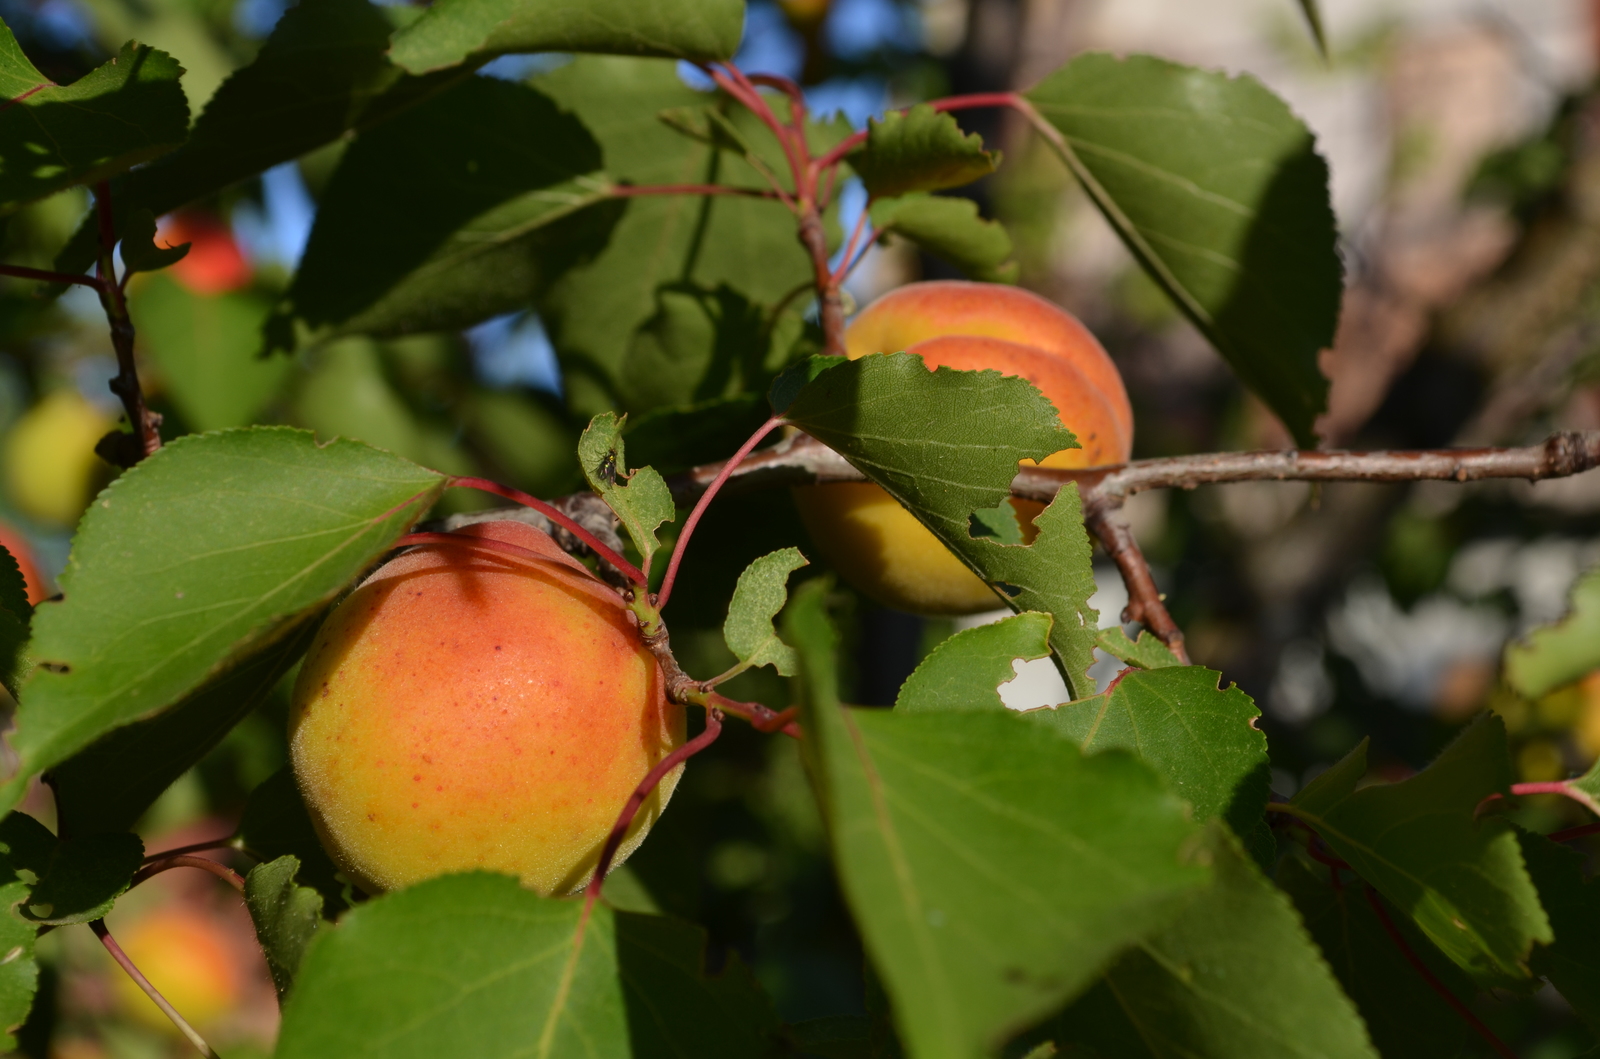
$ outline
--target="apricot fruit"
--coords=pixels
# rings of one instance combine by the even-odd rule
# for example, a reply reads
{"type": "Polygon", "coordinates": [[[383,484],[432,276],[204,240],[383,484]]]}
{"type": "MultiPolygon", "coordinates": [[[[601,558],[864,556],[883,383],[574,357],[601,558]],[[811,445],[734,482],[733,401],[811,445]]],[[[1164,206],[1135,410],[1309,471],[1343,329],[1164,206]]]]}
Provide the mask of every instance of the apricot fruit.
{"type": "MultiPolygon", "coordinates": [[[[243,999],[247,982],[239,951],[218,916],[183,905],[171,905],[150,911],[116,936],[123,950],[157,990],[190,1022],[202,1026],[232,1011],[243,999]]],[[[119,1009],[130,1018],[150,1028],[163,1031],[174,1031],[172,1022],[129,976],[117,970],[112,982],[119,1009]]]]}
{"type": "Polygon", "coordinates": [[[169,269],[178,282],[195,294],[209,296],[241,289],[251,284],[253,269],[228,227],[215,217],[200,213],[172,214],[161,223],[158,240],[163,247],[174,247],[189,243],[189,252],[169,269]]]}
{"type": "MultiPolygon", "coordinates": [[[[332,612],[318,632],[294,687],[289,730],[292,763],[299,787],[324,845],[344,872],[368,893],[394,889],[449,872],[479,869],[515,874],[525,886],[545,896],[571,894],[586,885],[620,810],[649,771],[684,740],[683,711],[666,700],[661,673],[620,596],[560,549],[548,535],[518,522],[488,522],[459,531],[522,548],[516,556],[458,543],[419,545],[380,567],[332,612]]],[[[636,848],[669,800],[682,765],[667,775],[636,816],[612,865],[619,864],[636,848]]]]}
{"type": "Polygon", "coordinates": [[[113,427],[110,419],[74,389],[61,389],[44,396],[16,422],[5,439],[3,456],[7,490],[18,510],[36,521],[63,526],[73,524],[105,477],[105,467],[95,452],[96,443],[113,427]]]}
{"type": "MultiPolygon", "coordinates": [[[[1054,404],[1061,422],[1076,435],[1080,448],[1064,450],[1039,461],[1044,467],[1084,467],[1125,461],[1131,452],[1132,414],[1119,373],[1099,343],[1072,315],[1029,292],[997,285],[938,281],[901,287],[870,305],[851,322],[846,334],[847,355],[854,359],[875,352],[903,351],[920,355],[928,368],[991,369],[1028,379],[1054,404]]],[[[993,591],[893,498],[871,483],[836,483],[795,489],[797,507],[815,545],[847,581],[876,601],[896,609],[931,615],[961,615],[992,609],[1000,602],[993,591]]],[[[1032,540],[1032,521],[1042,506],[1013,499],[1025,540],[1032,540]]]]}

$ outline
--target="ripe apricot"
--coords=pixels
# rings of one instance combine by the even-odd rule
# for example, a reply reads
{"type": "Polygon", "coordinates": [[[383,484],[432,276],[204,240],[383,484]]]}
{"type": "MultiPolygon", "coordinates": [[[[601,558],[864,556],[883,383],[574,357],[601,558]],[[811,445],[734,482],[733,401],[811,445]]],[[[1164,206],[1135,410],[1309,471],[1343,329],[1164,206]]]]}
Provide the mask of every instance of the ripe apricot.
{"type": "MultiPolygon", "coordinates": [[[[215,914],[176,904],[153,910],[117,936],[122,949],[158,991],[190,1022],[202,1026],[230,1012],[242,1001],[246,988],[245,972],[241,964],[241,954],[228,935],[227,928],[215,914]]],[[[112,981],[119,1006],[126,1015],[151,1028],[171,1032],[174,1025],[131,978],[118,971],[112,981]]]]}
{"type": "MultiPolygon", "coordinates": [[[[299,787],[324,844],[341,868],[369,893],[397,888],[452,871],[481,869],[511,873],[543,896],[572,893],[587,883],[620,810],[645,774],[684,740],[684,714],[665,698],[662,677],[621,598],[540,531],[516,522],[489,522],[460,531],[520,547],[532,555],[511,555],[458,544],[418,546],[381,567],[336,608],[320,630],[296,680],[290,722],[291,756],[299,787]]],[[[615,859],[617,865],[638,845],[671,796],[681,765],[647,798],[615,859]]]]}
{"type": "MultiPolygon", "coordinates": [[[[849,357],[900,350],[921,355],[928,368],[992,369],[1029,379],[1055,406],[1061,422],[1075,433],[1081,448],[1060,451],[1039,462],[1046,467],[1083,467],[1125,461],[1131,452],[1132,415],[1119,374],[1100,344],[1074,317],[1032,293],[995,285],[943,281],[910,285],[892,292],[865,309],[851,324],[845,337],[849,357]]],[[[842,483],[795,489],[797,506],[815,545],[848,582],[886,606],[921,614],[960,615],[991,609],[999,602],[993,591],[888,494],[870,483],[842,483]]],[[[1040,505],[1013,500],[1028,540],[1040,505]]]]}

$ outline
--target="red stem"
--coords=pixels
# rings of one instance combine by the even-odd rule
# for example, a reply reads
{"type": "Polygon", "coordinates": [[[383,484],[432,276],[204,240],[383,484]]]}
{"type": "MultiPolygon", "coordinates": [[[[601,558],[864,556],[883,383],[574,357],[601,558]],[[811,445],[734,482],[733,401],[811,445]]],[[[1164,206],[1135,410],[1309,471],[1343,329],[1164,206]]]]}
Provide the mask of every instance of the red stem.
{"type": "Polygon", "coordinates": [[[780,197],[780,192],[775,189],[748,188],[709,184],[664,184],[660,185],[614,185],[609,192],[613,197],[636,197],[656,195],[724,195],[776,199],[780,197]]]}
{"type": "Polygon", "coordinates": [[[234,840],[237,835],[232,834],[219,838],[195,843],[151,854],[145,857],[143,863],[147,865],[167,858],[229,846],[234,840]]]}
{"type": "Polygon", "coordinates": [[[603,543],[569,516],[547,503],[519,490],[499,484],[487,479],[472,477],[450,477],[448,485],[476,489],[497,495],[538,511],[565,528],[618,570],[636,585],[647,586],[649,580],[636,567],[603,543]]]}
{"type": "Polygon", "coordinates": [[[792,707],[778,713],[759,703],[748,703],[732,700],[713,691],[708,693],[709,704],[722,711],[745,719],[757,730],[768,734],[779,731],[796,739],[803,738],[801,729],[794,719],[798,714],[798,707],[792,707]]]}
{"type": "Polygon", "coordinates": [[[745,106],[774,133],[784,151],[796,184],[795,191],[797,197],[804,198],[806,194],[805,182],[806,167],[801,154],[797,154],[794,142],[786,129],[747,77],[736,66],[726,63],[721,71],[714,67],[707,68],[715,82],[745,106]]]}
{"type": "Polygon", "coordinates": [[[86,275],[74,275],[16,265],[0,264],[0,275],[55,283],[78,284],[87,286],[98,291],[104,286],[98,277],[86,275]]]}
{"type": "Polygon", "coordinates": [[[130,889],[165,871],[180,867],[189,867],[206,871],[227,882],[242,894],[245,889],[245,881],[243,877],[226,866],[217,861],[202,857],[186,855],[180,855],[163,858],[146,864],[135,873],[129,885],[130,889]]]}
{"type": "Polygon", "coordinates": [[[839,270],[830,278],[833,283],[842,283],[853,269],[854,264],[852,260],[859,240],[869,220],[870,198],[868,203],[864,205],[861,213],[846,245],[839,270]]]}
{"type": "Polygon", "coordinates": [[[1552,832],[1544,837],[1556,842],[1565,842],[1588,836],[1592,834],[1600,833],[1600,823],[1590,823],[1552,832]]]}
{"type": "Polygon", "coordinates": [[[1436,993],[1503,1059],[1518,1059],[1516,1053],[1496,1036],[1461,1000],[1436,977],[1411,947],[1392,920],[1376,891],[1368,885],[1365,889],[1367,899],[1390,938],[1413,968],[1436,993]]]}
{"type": "Polygon", "coordinates": [[[724,465],[722,470],[698,500],[675,544],[656,602],[657,610],[666,608],[685,549],[706,508],[724,483],[738,465],[762,439],[783,421],[779,416],[772,416],[756,431],[724,465]]]}
{"type": "Polygon", "coordinates": [[[200,1052],[209,1059],[218,1059],[217,1055],[198,1033],[136,967],[110,933],[103,920],[96,920],[89,923],[90,927],[112,958],[200,1052]]]}
{"type": "Polygon", "coordinates": [[[619,847],[644,801],[667,774],[680,764],[709,746],[719,737],[722,728],[720,711],[709,708],[706,717],[705,727],[701,734],[677,748],[660,761],[640,782],[625,804],[604,845],[593,876],[586,889],[585,914],[600,897],[604,879],[619,847]]]}

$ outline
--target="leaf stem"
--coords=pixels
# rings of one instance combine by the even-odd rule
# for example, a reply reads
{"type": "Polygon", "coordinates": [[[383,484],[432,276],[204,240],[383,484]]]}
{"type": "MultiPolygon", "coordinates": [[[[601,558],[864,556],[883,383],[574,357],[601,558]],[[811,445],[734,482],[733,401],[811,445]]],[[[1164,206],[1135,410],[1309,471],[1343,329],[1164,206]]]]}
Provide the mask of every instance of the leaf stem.
{"type": "Polygon", "coordinates": [[[166,858],[226,847],[239,848],[235,845],[238,840],[237,831],[223,837],[187,845],[150,854],[145,857],[143,863],[147,865],[166,858]]]}
{"type": "Polygon", "coordinates": [[[750,188],[711,184],[681,184],[637,185],[619,184],[612,187],[608,193],[613,197],[634,197],[660,195],[694,195],[711,196],[718,195],[778,199],[781,195],[776,189],[750,188]]]}
{"type": "Polygon", "coordinates": [[[743,460],[763,438],[783,422],[780,416],[772,416],[724,463],[722,472],[710,484],[698,500],[675,544],[656,602],[658,609],[664,609],[669,599],[685,549],[706,509],[723,484],[743,460]]]}
{"type": "MultiPolygon", "coordinates": [[[[764,733],[780,732],[796,739],[804,737],[802,731],[795,719],[799,712],[797,707],[792,707],[780,712],[771,709],[759,703],[748,703],[732,700],[713,691],[707,691],[706,698],[707,705],[747,720],[753,728],[764,733]]],[[[718,681],[709,681],[708,685],[718,681]]]]}
{"type": "Polygon", "coordinates": [[[0,264],[0,276],[7,276],[53,283],[78,284],[86,286],[98,291],[102,286],[100,279],[96,276],[70,274],[15,265],[0,264]]]}
{"type": "Polygon", "coordinates": [[[129,884],[130,889],[165,871],[180,867],[194,868],[208,872],[228,883],[241,893],[245,891],[245,879],[236,872],[217,861],[207,858],[185,854],[171,856],[163,855],[158,859],[146,862],[133,876],[129,884]]]}
{"type": "Polygon", "coordinates": [[[1496,1036],[1444,983],[1437,978],[1412,948],[1391,918],[1376,890],[1369,885],[1363,888],[1367,900],[1373,909],[1385,931],[1406,960],[1431,989],[1453,1009],[1487,1044],[1501,1059],[1518,1059],[1516,1053],[1496,1036]]]}
{"type": "Polygon", "coordinates": [[[647,586],[649,580],[642,572],[566,514],[555,507],[524,492],[483,478],[453,476],[446,481],[450,486],[476,489],[497,495],[538,511],[567,530],[589,547],[599,556],[618,570],[636,585],[647,586]]]}
{"type": "Polygon", "coordinates": [[[138,377],[134,354],[135,334],[122,285],[118,283],[115,271],[114,252],[117,240],[109,181],[101,181],[96,186],[95,195],[100,246],[96,269],[97,291],[108,321],[119,370],[108,387],[122,400],[132,434],[115,431],[103,437],[95,451],[108,461],[129,468],[161,447],[159,428],[163,417],[147,408],[138,377]]]}
{"type": "Polygon", "coordinates": [[[1568,828],[1549,833],[1545,837],[1551,841],[1560,842],[1567,842],[1593,834],[1600,833],[1600,823],[1589,823],[1568,828]]]}
{"type": "Polygon", "coordinates": [[[219,1059],[218,1055],[201,1036],[148,980],[132,962],[111,934],[102,919],[92,921],[89,926],[115,961],[197,1049],[206,1059],[219,1059]]]}

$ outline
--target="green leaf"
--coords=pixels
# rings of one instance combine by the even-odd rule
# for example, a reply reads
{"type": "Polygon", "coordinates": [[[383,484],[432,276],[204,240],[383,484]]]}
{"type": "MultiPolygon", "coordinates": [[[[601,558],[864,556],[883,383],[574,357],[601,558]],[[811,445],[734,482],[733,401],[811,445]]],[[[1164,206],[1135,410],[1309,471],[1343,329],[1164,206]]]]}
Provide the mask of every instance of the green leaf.
{"type": "Polygon", "coordinates": [[[96,498],[81,523],[61,584],[65,600],[38,609],[31,651],[39,661],[23,691],[12,742],[22,765],[0,793],[14,805],[30,775],[58,763],[111,730],[168,709],[221,669],[268,647],[333,598],[430,507],[443,488],[443,476],[357,442],[335,441],[320,446],[310,433],[283,428],[254,428],[177,439],[126,473],[96,498]]]}
{"type": "MultiPolygon", "coordinates": [[[[1039,534],[1031,545],[1008,545],[970,533],[973,513],[992,510],[1008,498],[1019,459],[1038,459],[1076,444],[1070,432],[1061,426],[1053,407],[1027,380],[990,371],[927,370],[919,356],[874,354],[834,366],[814,377],[786,407],[785,419],[834,449],[907,508],[1014,610],[1049,613],[1054,619],[1050,643],[1074,695],[1093,694],[1094,684],[1088,677],[1098,619],[1088,600],[1095,590],[1076,488],[1071,482],[1033,523],[1039,534]]],[[[796,377],[784,376],[773,388],[775,402],[786,396],[796,377]]]]}
{"type": "Polygon", "coordinates": [[[591,488],[603,498],[625,527],[642,558],[641,569],[648,573],[660,543],[656,534],[660,525],[676,519],[676,509],[670,492],[660,474],[648,466],[629,472],[625,457],[625,445],[621,431],[623,423],[611,412],[596,415],[579,439],[578,454],[581,469],[591,488]]]}
{"type": "Polygon", "coordinates": [[[1328,383],[1318,369],[1317,355],[1332,344],[1343,290],[1326,164],[1315,151],[1311,133],[1280,99],[1251,76],[1232,77],[1141,55],[1122,59],[1102,54],[1078,56],[1025,95],[1059,135],[1058,150],[1139,262],[1306,448],[1314,445],[1313,420],[1325,409],[1328,383]]]}
{"type": "Polygon", "coordinates": [[[472,60],[475,64],[501,54],[551,51],[663,57],[708,62],[731,60],[743,33],[743,0],[588,0],[580,5],[551,0],[440,0],[413,23],[395,33],[391,55],[396,64],[414,73],[423,73],[472,60]]]}
{"type": "MultiPolygon", "coordinates": [[[[465,67],[417,79],[406,75],[386,57],[393,25],[381,8],[362,0],[303,0],[287,9],[253,62],[232,74],[210,100],[181,148],[115,182],[112,192],[118,226],[142,207],[158,217],[281,163],[292,161],[355,130],[367,129],[472,73],[465,67]]],[[[93,263],[98,248],[94,217],[90,217],[57,259],[56,269],[74,274],[93,263]]]]}
{"type": "Polygon", "coordinates": [[[1530,963],[1533,973],[1547,978],[1591,1029],[1600,1032],[1600,885],[1584,877],[1585,856],[1544,837],[1518,829],[1517,836],[1523,857],[1555,934],[1553,943],[1536,948],[1530,963]]]}
{"type": "Polygon", "coordinates": [[[1000,223],[981,218],[976,203],[968,199],[914,194],[899,198],[879,200],[870,206],[871,221],[879,237],[891,234],[903,237],[927,252],[950,263],[974,280],[992,282],[1015,283],[1019,265],[1012,261],[1013,247],[1010,235],[1000,223]]]}
{"type": "Polygon", "coordinates": [[[156,225],[154,216],[146,209],[134,210],[124,224],[121,245],[121,255],[127,273],[156,271],[177,263],[188,254],[191,244],[185,243],[176,247],[160,247],[155,244],[156,225]]]}
{"type": "Polygon", "coordinates": [[[1296,0],[1304,16],[1318,51],[1325,59],[1329,56],[1328,46],[1318,0],[1296,0]]]}
{"type": "Polygon", "coordinates": [[[17,1045],[12,1033],[28,1018],[38,986],[39,970],[34,951],[39,927],[17,914],[18,908],[27,901],[31,888],[30,882],[19,874],[25,858],[40,856],[36,851],[49,848],[55,839],[48,830],[31,817],[13,812],[0,822],[0,1032],[0,1048],[11,1050],[17,1045]]]}
{"type": "Polygon", "coordinates": [[[871,198],[902,195],[911,192],[929,192],[968,184],[993,172],[999,166],[1000,153],[985,151],[980,135],[963,133],[954,118],[924,103],[902,111],[891,111],[881,119],[869,118],[866,142],[848,156],[848,162],[862,180],[871,198]]]}
{"type": "Polygon", "coordinates": [[[64,833],[80,834],[129,830],[170,785],[205,757],[241,721],[262,704],[308,648],[322,615],[314,610],[274,644],[209,679],[167,711],[115,729],[49,770],[57,811],[64,833]]]}
{"type": "Polygon", "coordinates": [[[280,1001],[288,996],[307,948],[320,927],[324,903],[323,897],[313,888],[297,884],[295,876],[301,866],[295,856],[287,855],[256,866],[246,877],[245,900],[280,1001]]]}
{"type": "Polygon", "coordinates": [[[136,286],[130,294],[130,309],[143,351],[159,369],[165,389],[187,425],[199,432],[252,424],[280,394],[294,367],[286,358],[259,358],[261,327],[271,308],[261,297],[244,291],[201,297],[168,276],[154,276],[136,286]]]}
{"type": "MultiPolygon", "coordinates": [[[[796,237],[796,219],[780,202],[746,197],[675,195],[631,197],[604,250],[590,262],[571,268],[540,298],[537,307],[568,372],[579,369],[619,395],[629,386],[626,367],[635,332],[661,310],[656,295],[665,284],[713,292],[725,285],[757,305],[772,306],[813,278],[813,265],[796,237]]],[[[655,117],[665,108],[706,105],[712,97],[684,86],[670,61],[582,57],[532,82],[563,109],[579,118],[601,145],[604,171],[621,184],[717,183],[745,187],[765,186],[762,178],[743,158],[716,150],[680,135],[655,117]]]]}
{"type": "Polygon", "coordinates": [[[164,52],[129,41],[114,58],[68,86],[57,86],[28,61],[11,31],[0,22],[0,95],[9,101],[0,112],[0,216],[11,213],[25,203],[51,195],[70,186],[104,180],[182,145],[188,132],[189,110],[179,79],[183,71],[178,62],[164,52]]]}
{"type": "Polygon", "coordinates": [[[357,1059],[364,1056],[404,1059],[466,1054],[483,1059],[536,1055],[761,1057],[772,1051],[777,1022],[751,976],[735,955],[718,977],[703,972],[704,935],[696,927],[659,917],[614,912],[603,904],[595,907],[573,958],[583,902],[545,899],[522,889],[509,877],[478,873],[443,877],[375,899],[345,915],[336,930],[320,932],[304,957],[294,992],[285,1006],[277,1053],[278,1059],[357,1059]]]}
{"type": "Polygon", "coordinates": [[[33,609],[28,600],[26,582],[14,556],[0,545],[0,683],[13,697],[17,696],[31,666],[27,650],[33,609]]]}
{"type": "Polygon", "coordinates": [[[785,615],[785,637],[799,650],[806,754],[828,827],[840,881],[873,963],[891,998],[900,1035],[918,1059],[982,1055],[1085,988],[1113,953],[1164,924],[1208,874],[1189,857],[1197,833],[1184,808],[1143,765],[1124,753],[1084,757],[1073,742],[1005,711],[912,713],[840,707],[836,697],[836,636],[824,608],[826,583],[814,580],[799,589],[785,615]]]}
{"type": "Polygon", "coordinates": [[[98,834],[58,839],[31,817],[13,811],[0,824],[0,840],[8,849],[6,864],[13,870],[24,870],[35,876],[31,891],[16,913],[26,920],[37,925],[61,925],[88,922],[102,917],[126,889],[145,857],[141,840],[134,834],[98,834]]]}
{"type": "Polygon", "coordinates": [[[1024,716],[1078,740],[1086,752],[1118,747],[1133,751],[1167,780],[1171,790],[1192,804],[1197,821],[1221,817],[1240,835],[1249,836],[1251,845],[1272,842],[1264,817],[1270,783],[1266,736],[1253,723],[1261,714],[1249,696],[1232,684],[1223,690],[1219,673],[1196,665],[1126,671],[1103,693],[1059,706],[1028,711],[1024,716]]]}
{"type": "Polygon", "coordinates": [[[1224,827],[1214,822],[1207,831],[1206,850],[1215,869],[1215,882],[1191,902],[1169,927],[1143,942],[1111,968],[1106,977],[1109,988],[1093,998],[1117,1006],[1110,1012],[1081,1004],[1063,1014],[1057,1043],[1083,1042],[1117,1058],[1138,1054],[1101,1035],[1120,1024],[1133,1031],[1150,1059],[1377,1059],[1361,1020],[1310,939],[1286,895],[1267,881],[1224,827]]]}
{"type": "Polygon", "coordinates": [[[1568,612],[1560,621],[1535,628],[1524,637],[1507,646],[1504,660],[1506,681],[1519,693],[1529,698],[1538,698],[1559,686],[1569,683],[1600,667],[1600,567],[1587,573],[1573,586],[1568,612]]]}
{"type": "MultiPolygon", "coordinates": [[[[1364,885],[1356,883],[1334,888],[1328,880],[1328,868],[1306,864],[1299,857],[1289,857],[1280,866],[1277,882],[1290,896],[1306,926],[1347,994],[1354,1002],[1380,1055],[1429,1059],[1456,1059],[1466,1042],[1467,1027],[1458,1014],[1421,977],[1392,940],[1366,898],[1364,885]]],[[[1421,935],[1404,915],[1391,910],[1390,919],[1439,980],[1449,982],[1453,992],[1466,1003],[1476,992],[1470,980],[1421,935]]]]}
{"type": "Polygon", "coordinates": [[[264,862],[293,858],[297,862],[296,877],[300,883],[316,890],[323,899],[323,915],[332,918],[347,909],[347,885],[323,847],[296,785],[292,769],[286,766],[261,783],[250,793],[238,830],[237,840],[242,849],[264,862]]]}
{"type": "Polygon", "coordinates": [[[938,645],[918,666],[899,689],[895,704],[896,711],[916,713],[1005,708],[997,688],[1017,676],[1012,662],[1048,657],[1052,620],[1048,614],[1028,612],[956,633],[938,645]]]}
{"type": "Polygon", "coordinates": [[[629,421],[624,433],[631,452],[640,464],[654,467],[666,474],[727,458],[767,420],[769,414],[767,402],[761,393],[746,393],[728,397],[719,397],[685,406],[657,408],[629,421]]]}
{"type": "Polygon", "coordinates": [[[385,334],[457,329],[524,306],[567,266],[597,251],[621,207],[574,216],[607,198],[609,183],[599,172],[600,150],[581,123],[533,88],[490,78],[474,78],[357,137],[343,158],[323,196],[301,266],[270,329],[272,346],[292,349],[297,339],[358,332],[385,334]]]}
{"type": "Polygon", "coordinates": [[[1136,641],[1130,641],[1120,625],[1100,630],[1096,638],[1096,646],[1129,665],[1146,670],[1177,666],[1182,664],[1165,644],[1147,630],[1141,630],[1136,641]]]}
{"type": "Polygon", "coordinates": [[[809,564],[798,549],[791,547],[762,556],[749,565],[740,575],[730,602],[723,632],[728,647],[747,669],[771,664],[781,676],[793,676],[798,663],[792,648],[779,639],[772,620],[783,608],[787,600],[787,582],[790,574],[809,564]]]}
{"type": "Polygon", "coordinates": [[[838,1015],[810,1019],[791,1025],[790,1030],[802,1053],[807,1056],[816,1056],[822,1059],[878,1059],[873,1049],[870,1020],[866,1016],[850,1015],[838,1015]]]}
{"type": "Polygon", "coordinates": [[[1312,827],[1335,853],[1400,909],[1408,914],[1444,953],[1485,985],[1513,984],[1530,976],[1526,964],[1533,943],[1552,940],[1551,927],[1526,870],[1515,833],[1502,819],[1477,817],[1477,808],[1490,794],[1508,794],[1512,776],[1503,720],[1489,713],[1472,724],[1423,772],[1398,783],[1354,789],[1360,774],[1356,755],[1312,784],[1291,802],[1291,812],[1312,827]]]}

